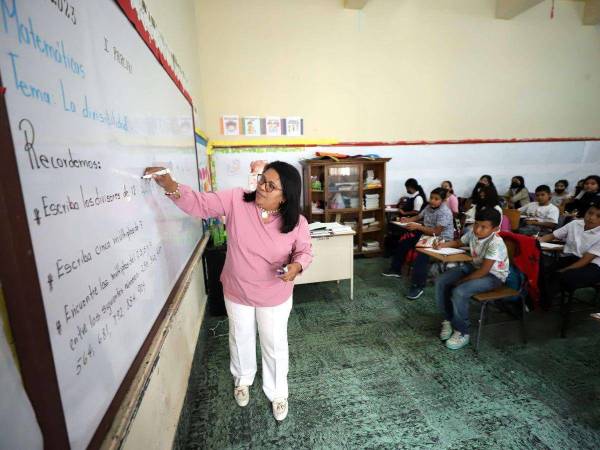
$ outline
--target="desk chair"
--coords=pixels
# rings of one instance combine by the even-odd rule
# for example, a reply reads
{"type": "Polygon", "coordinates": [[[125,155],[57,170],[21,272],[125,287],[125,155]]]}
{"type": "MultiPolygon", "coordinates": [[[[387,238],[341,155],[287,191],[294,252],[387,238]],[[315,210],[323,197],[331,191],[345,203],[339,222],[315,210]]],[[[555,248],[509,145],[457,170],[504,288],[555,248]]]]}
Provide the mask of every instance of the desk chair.
{"type": "Polygon", "coordinates": [[[506,208],[508,209],[503,209],[503,215],[507,217],[508,217],[509,220],[511,225],[511,229],[514,233],[515,232],[519,229],[520,223],[520,211],[516,209],[510,209],[506,208]]]}
{"type": "Polygon", "coordinates": [[[502,302],[509,302],[513,303],[518,301],[520,304],[520,313],[518,317],[521,323],[521,330],[523,342],[527,342],[525,323],[525,315],[527,311],[526,301],[527,289],[527,279],[523,273],[513,264],[513,257],[515,253],[517,245],[514,241],[504,239],[507,247],[510,264],[510,273],[505,285],[493,290],[474,295],[473,300],[480,304],[480,315],[475,352],[479,353],[480,340],[485,320],[485,312],[488,305],[494,305],[498,306],[502,302]]]}

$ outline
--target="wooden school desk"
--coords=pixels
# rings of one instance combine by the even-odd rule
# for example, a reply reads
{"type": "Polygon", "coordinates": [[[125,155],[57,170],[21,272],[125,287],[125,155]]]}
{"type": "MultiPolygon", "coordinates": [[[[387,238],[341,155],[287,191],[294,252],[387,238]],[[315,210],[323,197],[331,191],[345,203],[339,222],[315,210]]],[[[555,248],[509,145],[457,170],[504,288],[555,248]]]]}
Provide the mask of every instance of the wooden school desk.
{"type": "Polygon", "coordinates": [[[449,263],[457,263],[470,262],[474,259],[467,253],[462,253],[450,255],[445,255],[431,251],[427,248],[415,248],[419,252],[425,254],[432,258],[436,261],[442,263],[444,267],[449,263]]]}
{"type": "Polygon", "coordinates": [[[319,282],[332,281],[338,281],[346,279],[350,279],[350,299],[353,299],[354,238],[355,232],[351,231],[343,234],[315,237],[311,237],[313,256],[313,261],[307,269],[295,279],[295,285],[319,282]]]}

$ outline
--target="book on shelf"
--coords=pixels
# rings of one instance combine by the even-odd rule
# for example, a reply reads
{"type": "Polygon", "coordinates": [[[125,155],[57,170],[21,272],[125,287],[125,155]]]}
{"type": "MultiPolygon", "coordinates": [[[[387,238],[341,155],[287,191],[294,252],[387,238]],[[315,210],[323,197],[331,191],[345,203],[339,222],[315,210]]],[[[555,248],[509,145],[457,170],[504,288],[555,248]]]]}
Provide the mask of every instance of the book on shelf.
{"type": "Polygon", "coordinates": [[[374,248],[378,248],[380,247],[380,243],[377,241],[372,240],[368,240],[363,243],[363,247],[374,248]]]}

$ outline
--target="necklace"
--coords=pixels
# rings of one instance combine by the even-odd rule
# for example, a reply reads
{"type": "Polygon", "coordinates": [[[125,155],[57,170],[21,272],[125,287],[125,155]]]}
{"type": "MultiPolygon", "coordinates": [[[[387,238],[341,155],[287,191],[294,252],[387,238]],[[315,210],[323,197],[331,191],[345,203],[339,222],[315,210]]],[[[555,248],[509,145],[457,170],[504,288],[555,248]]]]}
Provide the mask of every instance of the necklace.
{"type": "Polygon", "coordinates": [[[280,210],[279,209],[271,210],[267,210],[260,207],[259,208],[261,211],[261,218],[266,220],[267,219],[269,218],[269,215],[276,213],[280,210]]]}

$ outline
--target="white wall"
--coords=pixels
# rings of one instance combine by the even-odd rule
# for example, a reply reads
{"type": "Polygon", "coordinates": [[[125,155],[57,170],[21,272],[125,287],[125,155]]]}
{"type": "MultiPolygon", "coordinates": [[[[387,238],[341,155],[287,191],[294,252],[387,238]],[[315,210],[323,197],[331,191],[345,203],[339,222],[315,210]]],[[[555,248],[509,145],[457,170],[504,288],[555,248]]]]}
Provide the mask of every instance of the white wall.
{"type": "Polygon", "coordinates": [[[253,148],[236,149],[233,153],[228,149],[214,149],[217,189],[225,189],[247,185],[250,162],[257,159],[282,160],[290,163],[301,169],[299,161],[304,158],[313,158],[316,151],[328,151],[351,155],[364,154],[374,154],[392,159],[387,166],[386,203],[395,203],[405,192],[404,183],[407,178],[416,178],[427,192],[438,186],[443,180],[450,179],[458,196],[469,196],[473,187],[482,174],[491,174],[500,194],[508,189],[512,176],[523,175],[530,191],[540,184],[548,184],[551,188],[558,179],[569,179],[572,190],[577,180],[591,174],[600,174],[600,141],[572,141],[561,142],[466,144],[412,145],[290,148],[257,153],[253,148]]]}

